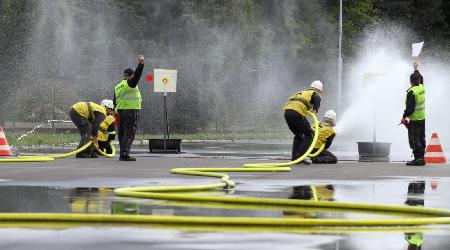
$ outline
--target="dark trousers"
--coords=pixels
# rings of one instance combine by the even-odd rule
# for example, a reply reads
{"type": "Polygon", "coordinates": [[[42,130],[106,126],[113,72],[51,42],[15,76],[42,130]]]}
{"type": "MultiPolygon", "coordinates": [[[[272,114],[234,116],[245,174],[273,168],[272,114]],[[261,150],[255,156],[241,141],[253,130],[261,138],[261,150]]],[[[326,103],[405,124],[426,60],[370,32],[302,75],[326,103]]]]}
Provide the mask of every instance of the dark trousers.
{"type": "MultiPolygon", "coordinates": [[[[79,114],[72,108],[69,113],[69,115],[71,119],[78,129],[81,137],[78,147],[79,148],[85,145],[90,139],[92,131],[92,122],[87,119],[87,118],[83,117],[79,114]]],[[[83,154],[90,155],[91,155],[93,151],[91,146],[87,148],[87,149],[79,153],[83,154]]]]}
{"type": "MultiPolygon", "coordinates": [[[[319,155],[313,158],[311,158],[312,163],[317,164],[336,164],[338,160],[336,156],[333,153],[326,149],[324,149],[319,155]]],[[[315,149],[311,152],[314,153],[315,153],[316,149],[315,149]]]]}
{"type": "Polygon", "coordinates": [[[410,148],[413,150],[414,158],[417,159],[423,159],[424,157],[426,145],[425,134],[425,120],[422,120],[418,121],[411,121],[409,122],[408,131],[408,136],[410,148]]]}
{"type": "Polygon", "coordinates": [[[294,136],[292,152],[291,160],[295,160],[304,154],[310,145],[312,141],[313,137],[313,131],[307,119],[296,111],[287,109],[284,114],[285,119],[288,126],[291,131],[295,136],[294,136]]]}
{"type": "Polygon", "coordinates": [[[106,141],[98,141],[99,148],[100,150],[105,152],[106,154],[110,154],[112,153],[112,149],[110,145],[110,142],[106,141]]]}
{"type": "Polygon", "coordinates": [[[120,155],[121,157],[125,156],[129,156],[130,150],[134,140],[136,132],[138,119],[139,119],[139,110],[118,110],[119,117],[118,132],[118,138],[120,146],[120,155]]]}

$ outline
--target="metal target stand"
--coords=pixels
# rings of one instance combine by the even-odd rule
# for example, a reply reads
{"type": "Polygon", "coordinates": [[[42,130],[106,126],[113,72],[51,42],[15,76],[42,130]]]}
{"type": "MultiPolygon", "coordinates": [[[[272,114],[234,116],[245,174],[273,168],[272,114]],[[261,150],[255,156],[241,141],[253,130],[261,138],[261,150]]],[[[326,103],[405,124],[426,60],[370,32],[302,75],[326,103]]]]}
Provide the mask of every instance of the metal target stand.
{"type": "Polygon", "coordinates": [[[177,70],[158,69],[154,69],[154,92],[164,92],[163,103],[164,107],[163,120],[163,139],[149,139],[149,149],[151,153],[155,152],[162,153],[181,153],[181,143],[182,139],[170,139],[169,130],[168,114],[167,105],[167,92],[176,92],[177,70]]]}
{"type": "MultiPolygon", "coordinates": [[[[372,162],[390,162],[390,152],[391,142],[378,142],[376,134],[376,111],[373,111],[373,121],[372,142],[357,142],[358,145],[359,161],[372,162]]],[[[381,84],[385,79],[386,75],[383,73],[365,73],[363,79],[365,87],[376,84],[381,84]]]]}

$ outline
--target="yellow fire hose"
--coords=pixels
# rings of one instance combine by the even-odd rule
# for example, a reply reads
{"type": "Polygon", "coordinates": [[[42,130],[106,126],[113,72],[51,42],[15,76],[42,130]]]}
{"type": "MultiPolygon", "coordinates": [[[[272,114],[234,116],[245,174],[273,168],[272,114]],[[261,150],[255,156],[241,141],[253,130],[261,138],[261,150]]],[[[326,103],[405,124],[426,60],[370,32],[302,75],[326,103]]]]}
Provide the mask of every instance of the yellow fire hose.
{"type": "Polygon", "coordinates": [[[325,146],[324,142],[321,147],[314,153],[313,154],[309,154],[310,159],[311,158],[316,157],[324,150],[325,146]]]}
{"type": "MultiPolygon", "coordinates": [[[[92,142],[93,141],[88,141],[85,145],[81,147],[74,151],[67,153],[63,154],[49,155],[41,155],[25,156],[19,155],[18,157],[12,158],[8,158],[0,159],[0,162],[39,162],[52,161],[55,159],[65,158],[70,157],[78,153],[83,151],[90,146],[91,146],[92,142]]],[[[110,142],[110,147],[112,148],[112,152],[111,154],[107,154],[99,149],[97,144],[94,144],[95,146],[96,151],[101,155],[110,158],[115,156],[115,149],[114,145],[110,142]]]]}
{"type": "Polygon", "coordinates": [[[146,225],[153,224],[171,226],[181,230],[184,226],[190,227],[199,226],[207,228],[217,228],[222,227],[246,230],[250,229],[279,230],[307,232],[333,230],[337,232],[344,232],[351,226],[351,230],[366,231],[373,227],[375,231],[383,227],[389,227],[393,231],[399,231],[399,226],[406,227],[404,231],[414,231],[418,228],[407,228],[413,226],[423,226],[441,224],[450,224],[450,210],[420,207],[385,205],[303,200],[267,198],[239,197],[228,197],[187,194],[184,192],[201,191],[221,188],[225,189],[235,187],[235,182],[231,181],[228,175],[219,172],[267,172],[290,171],[290,166],[298,163],[311,153],[318,138],[318,121],[313,113],[308,113],[314,118],[315,132],[313,142],[304,155],[297,159],[286,163],[243,164],[245,168],[173,168],[170,173],[220,178],[221,182],[203,185],[183,186],[133,187],[114,189],[114,194],[120,196],[164,200],[199,202],[218,204],[237,204],[293,210],[300,209],[325,209],[346,210],[369,213],[382,214],[398,214],[402,218],[386,219],[318,219],[296,218],[269,218],[185,216],[133,215],[89,214],[26,213],[0,213],[0,225],[11,223],[25,224],[32,223],[83,223],[91,223],[95,225],[99,223],[135,225],[146,225]]]}
{"type": "Polygon", "coordinates": [[[92,141],[88,141],[85,145],[78,149],[74,151],[64,154],[49,155],[48,157],[56,159],[65,158],[72,156],[83,151],[87,148],[92,144],[92,141]]]}
{"type": "Polygon", "coordinates": [[[104,152],[99,149],[97,144],[94,144],[96,150],[99,154],[108,158],[111,158],[115,156],[116,152],[116,150],[114,146],[110,141],[109,144],[112,150],[111,154],[108,154],[104,152]]]}
{"type": "Polygon", "coordinates": [[[53,158],[52,158],[44,156],[34,156],[32,157],[23,157],[5,158],[0,158],[0,162],[43,162],[52,161],[55,159],[53,158]]]}
{"type": "Polygon", "coordinates": [[[304,154],[296,160],[284,163],[250,163],[242,165],[245,167],[256,168],[264,168],[283,167],[290,166],[296,164],[297,164],[304,160],[307,156],[314,157],[318,156],[323,150],[325,145],[321,146],[318,151],[313,154],[311,154],[312,151],[317,143],[319,131],[317,118],[314,113],[308,111],[308,114],[313,118],[314,122],[314,135],[312,143],[304,154]]]}

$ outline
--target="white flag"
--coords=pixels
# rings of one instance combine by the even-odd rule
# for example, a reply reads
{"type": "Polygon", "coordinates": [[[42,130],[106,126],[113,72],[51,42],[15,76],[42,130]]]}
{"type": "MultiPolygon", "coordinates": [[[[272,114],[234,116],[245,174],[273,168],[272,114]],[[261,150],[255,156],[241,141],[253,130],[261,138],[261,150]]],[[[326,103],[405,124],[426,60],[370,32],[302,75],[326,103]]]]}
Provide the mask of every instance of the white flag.
{"type": "Polygon", "coordinates": [[[412,57],[418,57],[422,49],[424,42],[419,42],[421,43],[413,43],[412,46],[412,57]]]}

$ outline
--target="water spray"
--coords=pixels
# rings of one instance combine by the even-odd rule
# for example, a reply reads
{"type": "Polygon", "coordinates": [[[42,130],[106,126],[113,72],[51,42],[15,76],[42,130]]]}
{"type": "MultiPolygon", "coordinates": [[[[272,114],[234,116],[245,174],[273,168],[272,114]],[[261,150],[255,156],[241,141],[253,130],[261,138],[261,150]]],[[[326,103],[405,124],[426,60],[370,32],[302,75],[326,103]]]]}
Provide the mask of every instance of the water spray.
{"type": "Polygon", "coordinates": [[[16,140],[19,141],[28,136],[34,133],[36,129],[40,128],[46,124],[49,123],[53,123],[57,122],[64,123],[72,123],[72,121],[64,120],[47,120],[46,122],[42,122],[34,127],[29,131],[22,135],[16,140]]]}

